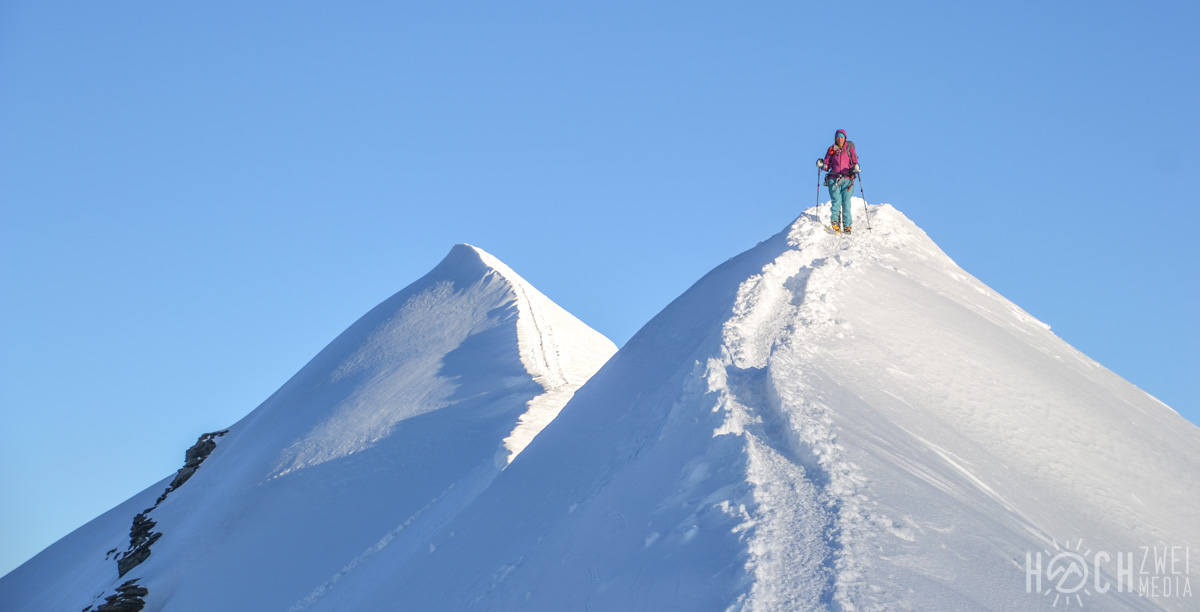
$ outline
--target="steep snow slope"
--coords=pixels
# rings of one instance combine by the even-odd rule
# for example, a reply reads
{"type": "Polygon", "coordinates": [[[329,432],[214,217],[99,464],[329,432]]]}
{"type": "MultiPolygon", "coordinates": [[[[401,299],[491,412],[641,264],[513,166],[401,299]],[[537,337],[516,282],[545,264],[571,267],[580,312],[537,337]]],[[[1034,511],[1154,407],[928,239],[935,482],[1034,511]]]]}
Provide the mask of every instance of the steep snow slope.
{"type": "Polygon", "coordinates": [[[612,343],[561,309],[491,255],[468,245],[457,245],[433,271],[369,312],[328,346],[269,399],[218,439],[216,448],[192,476],[147,513],[162,536],[150,545],[150,557],[119,580],[110,548],[127,549],[133,516],[152,505],[170,478],[87,524],[0,580],[0,599],[5,610],[78,610],[99,604],[122,582],[136,577],[147,590],[147,610],[285,610],[301,601],[314,601],[337,584],[339,575],[382,550],[405,554],[422,538],[409,536],[436,528],[485,487],[616,350],[612,343]]]}
{"type": "MultiPolygon", "coordinates": [[[[1090,609],[1198,609],[1200,600],[1156,591],[1154,599],[1116,590],[1117,558],[1141,561],[1142,547],[1178,546],[1200,557],[1200,430],[1162,404],[1073,349],[1038,321],[960,269],[903,215],[887,205],[871,208],[875,231],[848,237],[825,234],[812,210],[783,232],[714,270],[652,320],[578,392],[564,410],[494,482],[450,522],[429,534],[421,551],[385,550],[345,575],[336,593],[298,607],[319,611],[392,609],[449,610],[1035,610],[1084,604],[1090,609]],[[1099,578],[1076,591],[1070,565],[1049,566],[1060,545],[1099,565],[1099,578]],[[1046,571],[1026,571],[1038,553],[1046,571]]],[[[1200,559],[1186,565],[1180,552],[1175,588],[1200,580],[1200,559]]]]}

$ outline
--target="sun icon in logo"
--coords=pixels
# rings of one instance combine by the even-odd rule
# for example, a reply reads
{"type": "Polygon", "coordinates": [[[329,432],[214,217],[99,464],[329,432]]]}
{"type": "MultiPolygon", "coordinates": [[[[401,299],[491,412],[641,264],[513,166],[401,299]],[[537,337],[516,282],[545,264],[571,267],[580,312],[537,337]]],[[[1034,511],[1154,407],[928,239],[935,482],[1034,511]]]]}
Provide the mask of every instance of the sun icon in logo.
{"type": "Polygon", "coordinates": [[[1088,560],[1092,553],[1091,549],[1081,552],[1083,541],[1081,537],[1072,550],[1069,539],[1061,548],[1055,539],[1053,552],[1045,550],[1046,555],[1050,558],[1045,570],[1045,576],[1052,585],[1042,594],[1046,595],[1055,594],[1053,605],[1055,608],[1061,600],[1068,606],[1075,604],[1083,606],[1081,594],[1089,595],[1093,594],[1086,588],[1089,578],[1091,565],[1088,560]]]}

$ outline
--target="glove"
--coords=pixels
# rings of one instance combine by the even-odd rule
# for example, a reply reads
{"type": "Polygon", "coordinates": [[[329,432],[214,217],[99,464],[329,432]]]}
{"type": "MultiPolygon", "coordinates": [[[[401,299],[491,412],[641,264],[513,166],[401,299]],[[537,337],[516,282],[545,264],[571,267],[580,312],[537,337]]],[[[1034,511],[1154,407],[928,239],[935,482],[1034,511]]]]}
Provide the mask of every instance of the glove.
{"type": "Polygon", "coordinates": [[[856,174],[860,173],[860,169],[858,164],[854,164],[856,165],[853,168],[853,172],[856,174]]]}
{"type": "Polygon", "coordinates": [[[824,163],[823,159],[818,159],[816,162],[816,166],[820,169],[825,167],[825,163],[824,163]]]}

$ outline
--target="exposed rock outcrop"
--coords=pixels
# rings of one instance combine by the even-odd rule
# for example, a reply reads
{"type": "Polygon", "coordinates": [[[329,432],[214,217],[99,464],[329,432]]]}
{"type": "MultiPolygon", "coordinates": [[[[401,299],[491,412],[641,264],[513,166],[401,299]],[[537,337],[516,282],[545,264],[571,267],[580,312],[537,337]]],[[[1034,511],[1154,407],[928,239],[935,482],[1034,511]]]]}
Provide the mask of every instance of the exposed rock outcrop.
{"type": "MultiPolygon", "coordinates": [[[[151,553],[151,547],[164,533],[154,531],[156,522],[148,516],[154,510],[166,499],[168,495],[188,481],[217,446],[216,439],[226,434],[228,430],[202,434],[196,443],[186,451],[184,465],[154,505],[140,513],[134,518],[130,531],[130,547],[123,553],[116,556],[119,577],[123,578],[127,573],[148,559],[151,553]]],[[[106,603],[95,609],[94,612],[135,612],[142,609],[145,604],[143,599],[148,593],[147,588],[136,585],[137,579],[133,579],[116,588],[117,594],[107,597],[106,603]]],[[[106,559],[115,553],[115,549],[108,552],[106,559]]],[[[90,606],[83,612],[93,612],[90,606]]]]}
{"type": "Polygon", "coordinates": [[[144,561],[150,554],[150,546],[162,536],[162,532],[152,532],[156,522],[148,517],[147,513],[155,508],[151,508],[135,517],[130,532],[130,549],[118,558],[119,577],[123,577],[130,570],[144,561]]]}
{"type": "Polygon", "coordinates": [[[145,607],[146,603],[143,598],[148,594],[148,589],[137,584],[137,579],[128,581],[116,588],[117,593],[106,598],[105,603],[94,609],[90,605],[81,612],[139,612],[145,607]]]}
{"type": "Polygon", "coordinates": [[[178,470],[176,476],[155,504],[155,507],[164,500],[169,493],[177,489],[193,476],[201,464],[215,449],[217,445],[215,439],[226,434],[229,430],[203,434],[198,440],[196,444],[189,448],[185,455],[185,465],[178,470]]]}

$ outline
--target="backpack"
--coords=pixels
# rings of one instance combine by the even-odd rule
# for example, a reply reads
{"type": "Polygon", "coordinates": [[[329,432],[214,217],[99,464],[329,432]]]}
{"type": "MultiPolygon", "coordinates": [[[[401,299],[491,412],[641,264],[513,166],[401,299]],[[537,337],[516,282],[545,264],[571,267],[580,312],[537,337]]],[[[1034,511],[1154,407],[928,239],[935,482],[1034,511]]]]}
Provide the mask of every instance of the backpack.
{"type": "MultiPolygon", "coordinates": [[[[851,161],[856,163],[857,156],[856,152],[855,145],[852,141],[847,140],[843,149],[851,154],[851,161]]],[[[831,145],[830,150],[826,153],[832,153],[835,145],[831,145]]]]}

